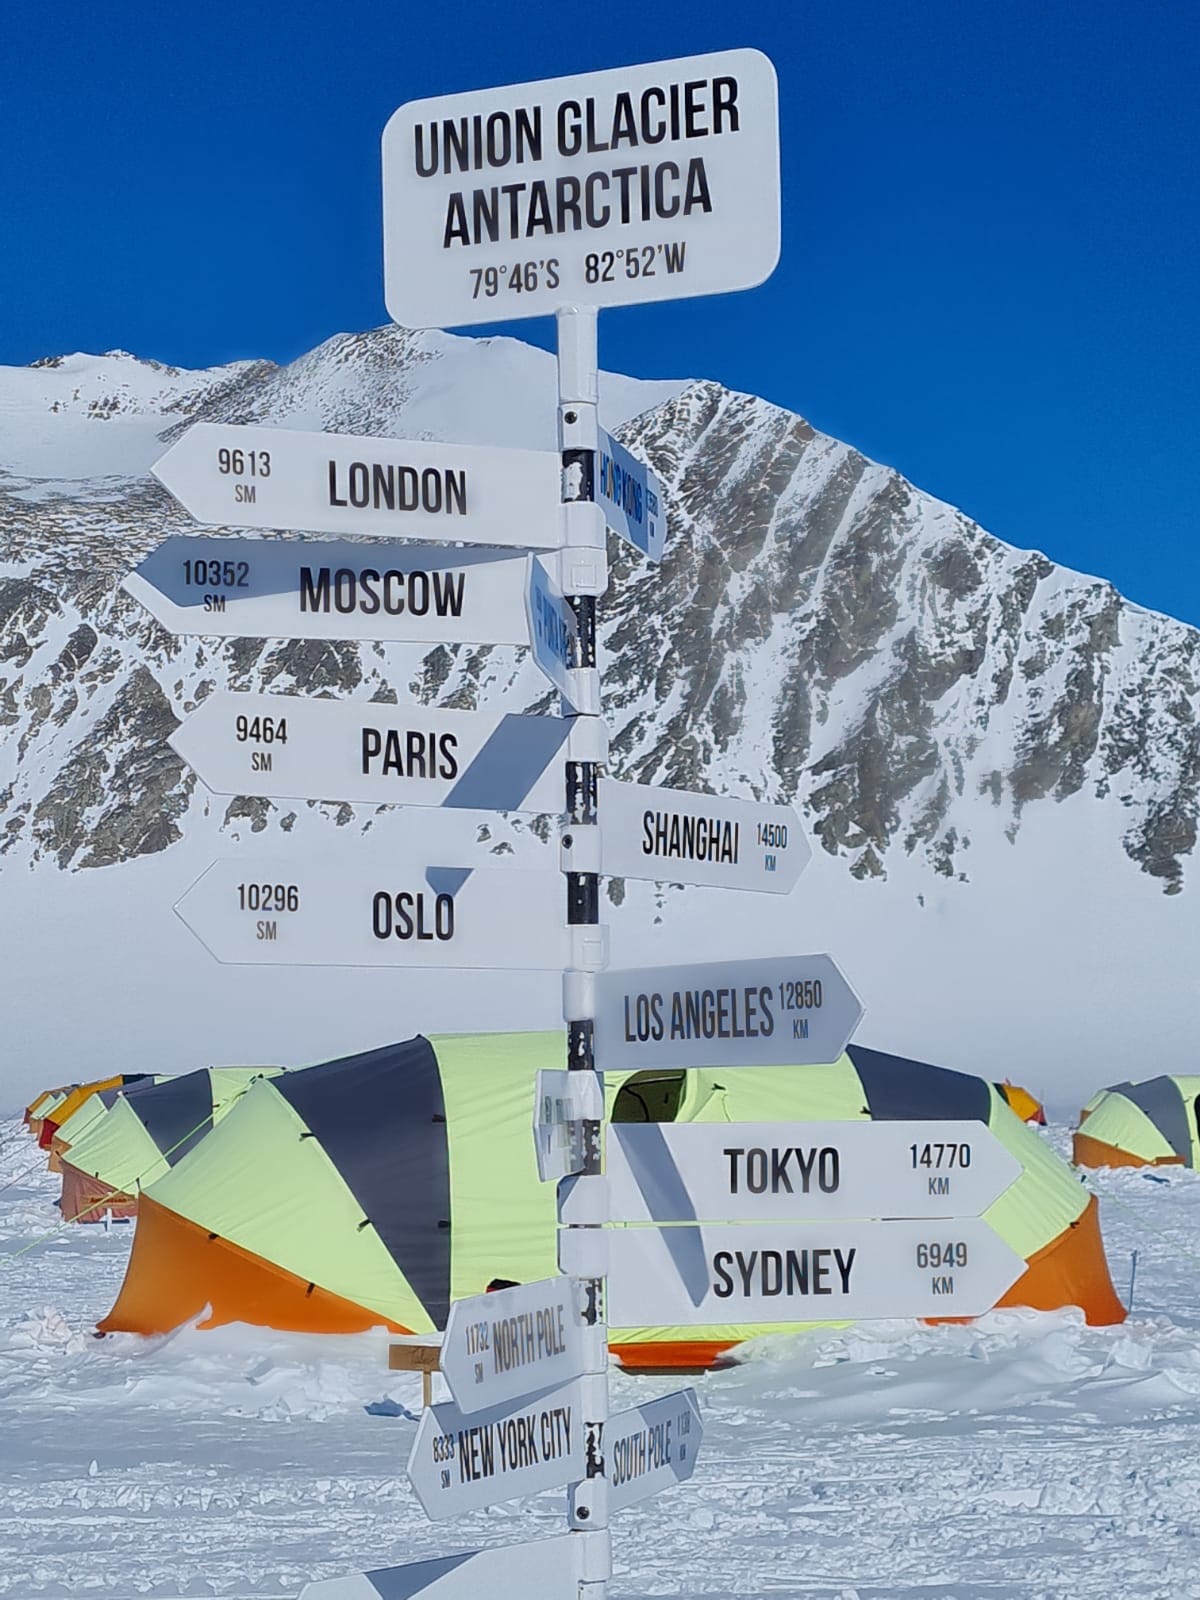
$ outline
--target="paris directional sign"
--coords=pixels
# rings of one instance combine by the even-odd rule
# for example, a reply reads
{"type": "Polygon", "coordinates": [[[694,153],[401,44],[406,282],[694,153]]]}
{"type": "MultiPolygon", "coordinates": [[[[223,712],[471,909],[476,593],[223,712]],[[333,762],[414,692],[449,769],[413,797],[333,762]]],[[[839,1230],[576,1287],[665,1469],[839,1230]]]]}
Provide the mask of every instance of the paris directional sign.
{"type": "Polygon", "coordinates": [[[625,1222],[774,1221],[881,1218],[951,1218],[980,1216],[1020,1175],[1020,1162],[980,1121],[865,1121],[859,1122],[612,1124],[607,1128],[605,1168],[609,1186],[612,1220],[625,1222]]]}
{"type": "Polygon", "coordinates": [[[169,537],[124,580],[124,587],[173,635],[528,645],[529,637],[524,615],[526,556],[510,551],[345,540],[336,542],[265,538],[249,540],[199,536],[169,537]]]}
{"type": "Polygon", "coordinates": [[[441,1349],[440,1366],[460,1412],[471,1413],[514,1402],[569,1382],[587,1371],[586,1330],[576,1308],[578,1287],[570,1277],[560,1276],[453,1302],[451,1306],[441,1349]]]}
{"type": "Polygon", "coordinates": [[[572,1383],[525,1402],[510,1403],[467,1414],[447,1401],[424,1410],[408,1462],[408,1477],[427,1516],[436,1521],[521,1496],[531,1495],[583,1479],[587,1470],[581,1385],[572,1383]]]}
{"type": "Polygon", "coordinates": [[[603,1432],[609,1510],[620,1510],[691,1478],[704,1431],[694,1390],[688,1388],[611,1415],[603,1432]]]}
{"type": "Polygon", "coordinates": [[[861,1003],[830,956],[823,954],[602,972],[596,978],[595,1054],[598,1071],[658,1067],[725,1067],[829,1063],[838,1060],[863,1014],[861,1003]]]}
{"type": "Polygon", "coordinates": [[[562,718],[457,710],[438,707],[215,691],[171,734],[170,743],[214,793],[490,810],[561,812],[564,805],[562,760],[571,723],[562,718]]]}
{"type": "Polygon", "coordinates": [[[572,943],[565,927],[561,876],[556,872],[432,866],[412,861],[370,863],[359,851],[320,858],[227,858],[216,861],[178,901],[175,912],[218,960],[225,963],[328,966],[411,967],[554,970],[566,967],[572,943]]]}
{"type": "Polygon", "coordinates": [[[789,894],[811,858],[811,849],[795,811],[789,806],[707,796],[685,791],[601,778],[599,796],[603,872],[613,876],[789,894]]]}
{"type": "Polygon", "coordinates": [[[308,432],[234,424],[196,423],[153,466],[155,476],[198,522],[213,525],[351,535],[411,536],[504,547],[554,549],[562,544],[560,456],[546,452],[308,432]]]}
{"type": "Polygon", "coordinates": [[[898,1220],[814,1223],[775,1223],[672,1227],[619,1227],[609,1230],[608,1316],[611,1327],[724,1325],[930,1317],[975,1317],[989,1311],[1026,1270],[1026,1263],[980,1218],[939,1221],[898,1220]]]}
{"type": "Polygon", "coordinates": [[[578,1600],[579,1588],[585,1577],[583,1541],[570,1533],[511,1546],[502,1546],[313,1582],[301,1591],[300,1600],[426,1600],[502,1600],[506,1596],[537,1596],[537,1600],[578,1600]]]}
{"type": "Polygon", "coordinates": [[[409,327],[446,327],[546,315],[563,306],[614,306],[738,290],[763,282],[778,264],[780,232],[777,82],[770,60],[755,50],[739,49],[406,103],[393,114],[383,135],[385,300],[392,319],[409,327]]]}
{"type": "Polygon", "coordinates": [[[638,460],[605,430],[599,429],[600,445],[595,457],[594,500],[603,510],[607,527],[625,541],[643,553],[654,563],[661,561],[665,545],[667,524],[664,494],[658,478],[646,464],[638,460]]]}

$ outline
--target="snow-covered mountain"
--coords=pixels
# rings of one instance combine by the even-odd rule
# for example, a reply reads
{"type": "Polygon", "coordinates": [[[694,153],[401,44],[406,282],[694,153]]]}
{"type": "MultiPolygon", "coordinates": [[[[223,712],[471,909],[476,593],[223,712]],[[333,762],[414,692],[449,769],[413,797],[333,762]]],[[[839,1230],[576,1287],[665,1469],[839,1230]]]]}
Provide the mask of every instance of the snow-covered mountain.
{"type": "MultiPolygon", "coordinates": [[[[1001,543],[960,513],[780,408],[707,382],[650,384],[612,376],[602,382],[602,416],[664,479],[671,519],[667,558],[653,569],[616,547],[601,634],[613,770],[626,777],[795,801],[815,838],[815,861],[790,900],[612,885],[617,960],[662,960],[791,948],[830,948],[867,1003],[866,1041],[996,1075],[1023,1077],[1066,1104],[1115,1075],[1193,1067],[1199,921],[1194,854],[1200,798],[1200,633],[1124,602],[1112,587],[1001,543]]],[[[118,585],[164,536],[196,527],[147,473],[150,463],[195,419],[553,448],[553,358],[511,340],[471,340],[391,328],[334,339],[284,369],[259,361],[194,374],[114,352],[0,370],[0,885],[11,1056],[0,1070],[0,1101],[94,1059],[186,1067],[214,1057],[302,1060],[418,1029],[552,1023],[557,983],[543,976],[422,976],[219,968],[170,915],[169,906],[217,853],[314,848],[387,851],[413,827],[413,812],[213,798],[164,741],[179,719],[215,686],[544,709],[545,685],[520,650],[172,638],[118,585]]],[[[423,833],[553,867],[543,830],[424,812],[423,833]]]]}

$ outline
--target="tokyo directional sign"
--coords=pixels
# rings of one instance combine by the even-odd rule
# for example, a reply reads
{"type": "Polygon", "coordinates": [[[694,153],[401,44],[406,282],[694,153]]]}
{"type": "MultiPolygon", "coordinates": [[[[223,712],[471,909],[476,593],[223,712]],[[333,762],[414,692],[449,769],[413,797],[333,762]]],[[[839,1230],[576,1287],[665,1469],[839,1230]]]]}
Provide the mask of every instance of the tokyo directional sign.
{"type": "Polygon", "coordinates": [[[821,954],[603,972],[596,979],[595,1056],[599,1071],[657,1067],[725,1067],[827,1063],[837,1061],[863,1014],[861,1003],[830,956],[821,954]]]}
{"type": "Polygon", "coordinates": [[[603,1438],[610,1510],[619,1510],[691,1478],[703,1435],[703,1426],[694,1390],[688,1388],[611,1415],[604,1428],[603,1438]]]}
{"type": "Polygon", "coordinates": [[[560,547],[560,456],[546,452],[320,433],[231,424],[196,423],[153,465],[155,476],[198,522],[212,525],[351,535],[410,536],[506,547],[550,549],[560,547]]]}
{"type": "Polygon", "coordinates": [[[588,1368],[584,1326],[577,1310],[578,1287],[570,1277],[559,1276],[452,1302],[441,1349],[440,1365],[459,1410],[467,1414],[513,1402],[574,1380],[588,1368]]]}

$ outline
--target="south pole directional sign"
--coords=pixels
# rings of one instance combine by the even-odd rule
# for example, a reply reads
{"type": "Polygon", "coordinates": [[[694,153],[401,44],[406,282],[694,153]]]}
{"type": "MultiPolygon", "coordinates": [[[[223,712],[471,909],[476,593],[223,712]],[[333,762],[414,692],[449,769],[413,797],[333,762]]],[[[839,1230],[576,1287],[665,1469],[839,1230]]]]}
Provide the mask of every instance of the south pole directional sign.
{"type": "Polygon", "coordinates": [[[567,1384],[587,1370],[584,1325],[577,1310],[577,1287],[571,1278],[560,1275],[452,1303],[441,1348],[440,1367],[460,1412],[468,1414],[524,1399],[541,1391],[567,1384]]]}
{"type": "Polygon", "coordinates": [[[626,542],[643,553],[653,564],[661,561],[665,546],[667,523],[664,494],[658,478],[646,464],[638,460],[605,430],[599,429],[599,448],[596,455],[594,490],[596,502],[603,510],[607,527],[626,542]]]}
{"type": "Polygon", "coordinates": [[[608,875],[782,894],[790,893],[811,858],[811,848],[795,811],[789,806],[710,796],[605,778],[600,781],[599,808],[603,872],[608,875]]]}
{"type": "Polygon", "coordinates": [[[862,1016],[862,1005],[831,957],[821,954],[603,972],[596,975],[595,1051],[600,1070],[670,1067],[743,1067],[829,1063],[838,1060],[862,1016]]]}
{"type": "Polygon", "coordinates": [[[563,543],[560,504],[560,457],[546,452],[308,432],[238,424],[195,423],[152,467],[156,478],[202,524],[348,535],[410,536],[504,547],[555,549],[563,543]]]}
{"type": "Polygon", "coordinates": [[[958,1218],[979,1216],[1020,1176],[1021,1164],[982,1121],[869,1121],[858,1122],[610,1124],[606,1136],[606,1168],[614,1222],[773,1221],[884,1218],[958,1218]]]}
{"type": "Polygon", "coordinates": [[[694,1390],[689,1388],[614,1414],[605,1425],[603,1437],[610,1510],[619,1510],[691,1478],[704,1432],[694,1390]]]}
{"type": "Polygon", "coordinates": [[[536,1596],[538,1600],[578,1600],[579,1585],[586,1578],[583,1542],[576,1536],[566,1534],[511,1546],[500,1546],[389,1568],[384,1568],[310,1583],[301,1591],[300,1600],[426,1600],[500,1600],[507,1596],[536,1596]]]}
{"type": "Polygon", "coordinates": [[[178,536],[167,539],[124,580],[123,587],[174,635],[524,645],[530,640],[523,616],[527,558],[522,552],[379,542],[270,539],[237,540],[229,537],[178,536]]]}
{"type": "Polygon", "coordinates": [[[385,299],[391,317],[409,327],[446,327],[546,315],[563,306],[607,307],[739,290],[762,283],[778,263],[780,236],[777,82],[773,66],[760,51],[740,49],[410,102],[394,112],[383,135],[385,299]]]}

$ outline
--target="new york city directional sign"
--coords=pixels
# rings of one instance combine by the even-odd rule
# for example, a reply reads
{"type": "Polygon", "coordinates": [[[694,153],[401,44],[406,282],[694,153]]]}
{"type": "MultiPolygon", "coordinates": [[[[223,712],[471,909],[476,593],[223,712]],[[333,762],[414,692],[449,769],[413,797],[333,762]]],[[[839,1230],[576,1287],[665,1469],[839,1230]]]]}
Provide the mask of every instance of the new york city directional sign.
{"type": "Polygon", "coordinates": [[[578,1287],[570,1277],[559,1276],[452,1302],[441,1348],[440,1367],[460,1412],[471,1413],[520,1400],[578,1378],[587,1368],[586,1331],[577,1308],[578,1287]]]}

